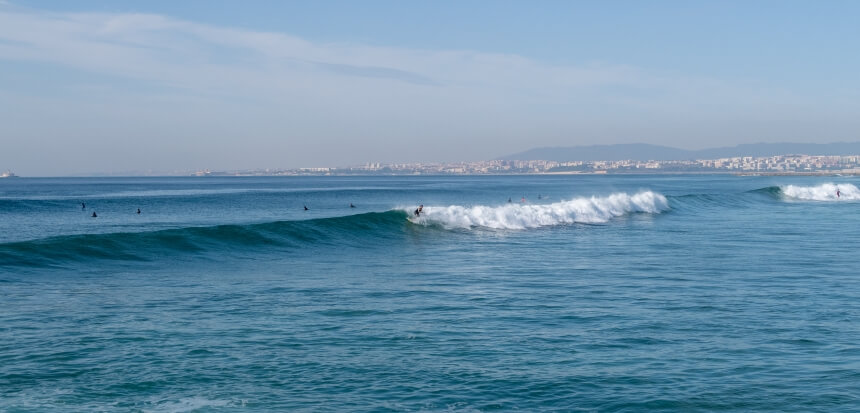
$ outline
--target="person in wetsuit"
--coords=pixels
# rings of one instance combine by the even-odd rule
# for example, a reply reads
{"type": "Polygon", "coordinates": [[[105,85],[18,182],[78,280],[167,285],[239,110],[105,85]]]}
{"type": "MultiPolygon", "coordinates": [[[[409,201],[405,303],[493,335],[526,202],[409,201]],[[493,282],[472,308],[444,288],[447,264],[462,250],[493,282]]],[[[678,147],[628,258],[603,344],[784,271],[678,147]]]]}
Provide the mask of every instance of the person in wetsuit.
{"type": "Polygon", "coordinates": [[[304,209],[304,211],[308,211],[309,209],[305,204],[304,209]]]}
{"type": "Polygon", "coordinates": [[[94,211],[91,216],[92,217],[94,218],[98,216],[97,215],[95,211],[94,211]]]}

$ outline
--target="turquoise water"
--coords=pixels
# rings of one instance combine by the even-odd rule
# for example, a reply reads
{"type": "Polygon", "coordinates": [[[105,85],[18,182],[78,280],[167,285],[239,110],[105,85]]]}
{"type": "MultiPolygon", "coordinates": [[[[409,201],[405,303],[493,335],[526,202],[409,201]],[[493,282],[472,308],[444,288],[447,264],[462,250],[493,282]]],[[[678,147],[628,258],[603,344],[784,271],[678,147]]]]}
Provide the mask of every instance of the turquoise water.
{"type": "Polygon", "coordinates": [[[860,282],[857,251],[860,244],[860,178],[848,177],[629,176],[505,176],[501,177],[400,177],[17,179],[0,180],[0,411],[540,411],[860,411],[860,282]],[[423,203],[422,217],[412,214],[423,203]]]}

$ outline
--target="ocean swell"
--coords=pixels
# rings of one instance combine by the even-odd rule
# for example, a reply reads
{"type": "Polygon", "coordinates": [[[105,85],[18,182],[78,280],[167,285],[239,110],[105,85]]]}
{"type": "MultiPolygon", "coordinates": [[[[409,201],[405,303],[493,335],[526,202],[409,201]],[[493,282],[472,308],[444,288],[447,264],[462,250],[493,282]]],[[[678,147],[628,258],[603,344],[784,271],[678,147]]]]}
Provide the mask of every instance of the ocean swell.
{"type": "Polygon", "coordinates": [[[367,213],[348,216],[297,221],[280,221],[240,225],[234,224],[199,227],[187,227],[144,232],[124,232],[59,236],[49,238],[0,244],[0,274],[4,267],[48,267],[63,266],[74,263],[86,263],[93,259],[121,261],[148,261],[159,260],[179,254],[210,255],[217,258],[226,254],[251,253],[268,248],[291,250],[317,245],[367,245],[373,239],[382,240],[398,234],[404,227],[406,215],[401,211],[389,211],[378,213],[367,213]]]}
{"type": "Polygon", "coordinates": [[[603,197],[580,198],[549,204],[508,204],[500,206],[428,206],[423,209],[424,213],[419,217],[411,216],[410,222],[427,225],[440,225],[445,228],[460,228],[465,229],[479,227],[498,229],[523,229],[574,223],[603,223],[613,218],[632,213],[648,213],[655,214],[669,209],[668,201],[664,195],[650,191],[645,191],[634,194],[618,193],[603,197]]]}
{"type": "Polygon", "coordinates": [[[579,198],[550,204],[508,204],[501,206],[426,206],[421,216],[416,218],[409,211],[397,210],[306,220],[173,228],[154,231],[67,235],[40,239],[0,244],[0,273],[7,267],[63,267],[71,265],[87,265],[92,260],[131,261],[156,261],[179,255],[205,256],[216,259],[233,254],[254,254],[264,250],[294,251],[315,246],[364,248],[376,245],[385,246],[411,232],[409,221],[424,226],[451,229],[480,227],[502,229],[523,229],[573,223],[600,223],[630,213],[659,213],[668,209],[668,200],[662,194],[647,191],[634,194],[619,193],[604,197],[579,198]]]}

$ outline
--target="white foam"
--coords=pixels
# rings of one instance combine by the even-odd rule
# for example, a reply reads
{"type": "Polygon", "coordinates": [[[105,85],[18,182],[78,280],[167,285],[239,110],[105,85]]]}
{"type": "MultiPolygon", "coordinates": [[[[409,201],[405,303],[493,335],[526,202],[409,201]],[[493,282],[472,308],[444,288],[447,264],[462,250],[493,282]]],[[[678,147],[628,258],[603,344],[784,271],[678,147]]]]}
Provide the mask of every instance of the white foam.
{"type": "Polygon", "coordinates": [[[232,402],[225,400],[212,400],[201,397],[191,397],[189,398],[183,398],[176,401],[167,401],[160,403],[156,406],[147,409],[143,409],[144,412],[162,412],[179,413],[190,412],[213,407],[222,407],[234,405],[232,402]]]}
{"type": "Polygon", "coordinates": [[[409,211],[413,223],[429,225],[437,224],[447,228],[468,228],[481,227],[497,229],[522,229],[576,223],[601,223],[629,213],[659,213],[668,209],[668,201],[663,195],[650,191],[644,191],[634,194],[618,193],[603,197],[580,198],[548,204],[508,204],[500,206],[477,206],[467,207],[455,205],[439,207],[435,206],[425,206],[420,217],[412,216],[413,211],[409,211]]]}
{"type": "Polygon", "coordinates": [[[841,184],[826,183],[816,186],[798,186],[792,185],[782,186],[781,190],[784,196],[791,199],[801,200],[824,201],[839,201],[860,200],[860,189],[853,185],[845,183],[841,184]],[[837,197],[837,190],[839,194],[837,197]]]}

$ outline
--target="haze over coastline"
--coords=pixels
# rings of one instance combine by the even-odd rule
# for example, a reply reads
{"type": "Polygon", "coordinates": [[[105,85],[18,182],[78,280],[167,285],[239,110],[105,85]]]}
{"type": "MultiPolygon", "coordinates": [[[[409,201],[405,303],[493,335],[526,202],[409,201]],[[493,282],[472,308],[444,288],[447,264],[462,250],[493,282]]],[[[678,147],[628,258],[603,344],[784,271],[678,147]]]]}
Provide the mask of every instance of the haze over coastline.
{"type": "Polygon", "coordinates": [[[162,171],[153,170],[137,171],[110,171],[79,175],[85,176],[247,176],[310,175],[366,175],[463,174],[554,173],[558,172],[599,173],[736,173],[741,172],[784,173],[841,173],[860,174],[860,142],[841,142],[828,144],[774,143],[749,144],[691,151],[657,145],[637,144],[599,145],[534,149],[493,159],[460,162],[392,163],[368,162],[358,165],[320,165],[298,168],[254,168],[242,170],[214,170],[210,169],[162,171]]]}
{"type": "Polygon", "coordinates": [[[860,125],[860,56],[844,51],[860,49],[860,32],[854,18],[860,11],[856,2],[801,3],[763,2],[582,4],[558,2],[541,9],[525,3],[484,4],[455,2],[414,5],[395,2],[255,3],[153,1],[135,4],[77,1],[0,2],[0,167],[24,176],[60,176],[126,170],[288,168],[315,165],[350,165],[368,162],[443,162],[485,159],[535,148],[643,142],[691,151],[756,142],[855,142],[860,125]]]}

